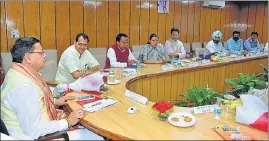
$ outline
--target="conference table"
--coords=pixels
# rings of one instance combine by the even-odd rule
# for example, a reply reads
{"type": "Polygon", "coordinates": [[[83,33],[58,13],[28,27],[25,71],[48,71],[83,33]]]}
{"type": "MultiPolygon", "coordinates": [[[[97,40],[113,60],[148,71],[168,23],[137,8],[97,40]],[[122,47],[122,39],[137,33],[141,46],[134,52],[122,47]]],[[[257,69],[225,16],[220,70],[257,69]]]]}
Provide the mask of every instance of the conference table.
{"type": "MultiPolygon", "coordinates": [[[[190,127],[177,127],[172,125],[167,121],[161,121],[151,107],[156,101],[165,100],[173,101],[180,98],[182,93],[187,93],[189,87],[199,86],[210,87],[215,91],[222,92],[227,89],[232,88],[225,85],[224,80],[226,78],[233,78],[238,77],[239,72],[250,74],[261,72],[263,70],[260,64],[268,65],[268,56],[261,54],[255,56],[250,56],[242,58],[228,58],[224,61],[218,62],[212,62],[192,67],[185,66],[166,71],[163,71],[160,64],[150,64],[144,65],[142,71],[137,72],[137,76],[127,77],[121,77],[118,73],[118,78],[120,78],[121,83],[117,85],[108,85],[108,91],[101,95],[104,97],[112,97],[120,102],[96,112],[92,113],[86,111],[86,116],[80,120],[80,124],[92,131],[98,134],[114,140],[223,140],[224,138],[217,133],[214,129],[217,125],[227,125],[232,127],[239,126],[240,128],[240,132],[246,132],[260,140],[268,140],[268,134],[264,132],[243,124],[236,122],[233,115],[229,112],[222,112],[220,116],[220,120],[216,121],[213,117],[213,113],[193,114],[193,107],[179,107],[175,106],[174,112],[188,112],[194,115],[196,119],[196,123],[190,127]],[[144,105],[124,96],[126,89],[149,98],[148,104],[144,105]],[[136,107],[137,111],[131,114],[126,111],[130,107],[136,107]]],[[[82,106],[76,103],[76,99],[68,102],[68,104],[65,108],[69,111],[83,108],[82,106]]],[[[81,95],[87,95],[89,94],[73,92],[68,95],[76,96],[81,95]]],[[[116,76],[119,71],[115,70],[116,76]]]]}

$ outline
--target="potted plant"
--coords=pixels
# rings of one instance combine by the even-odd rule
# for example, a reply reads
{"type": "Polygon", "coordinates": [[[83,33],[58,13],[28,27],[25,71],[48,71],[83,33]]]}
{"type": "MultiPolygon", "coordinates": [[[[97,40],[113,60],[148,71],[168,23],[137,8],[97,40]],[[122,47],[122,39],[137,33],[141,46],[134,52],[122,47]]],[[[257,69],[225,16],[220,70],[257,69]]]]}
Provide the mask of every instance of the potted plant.
{"type": "Polygon", "coordinates": [[[152,109],[156,112],[158,117],[159,117],[159,119],[163,121],[167,119],[170,114],[171,114],[173,110],[173,106],[174,106],[171,102],[167,101],[158,101],[160,102],[156,102],[152,107],[152,109]]]}
{"type": "Polygon", "coordinates": [[[237,97],[241,96],[240,95],[240,94],[247,93],[250,89],[252,86],[254,89],[258,89],[260,90],[266,88],[266,84],[265,81],[261,80],[258,79],[254,73],[252,76],[251,76],[247,74],[239,73],[239,78],[235,78],[233,79],[229,78],[225,79],[225,83],[229,85],[232,85],[233,89],[234,90],[229,90],[225,92],[228,93],[229,93],[237,97]]]}
{"type": "Polygon", "coordinates": [[[189,93],[185,94],[182,94],[183,98],[182,100],[177,100],[175,103],[175,105],[183,107],[194,107],[198,106],[211,105],[217,96],[218,97],[222,97],[222,95],[220,93],[216,92],[214,92],[211,88],[199,87],[188,88],[189,93]]]}
{"type": "Polygon", "coordinates": [[[263,72],[257,74],[256,76],[262,80],[266,81],[267,83],[268,81],[268,66],[266,66],[262,64],[261,65],[263,68],[263,72]]]}

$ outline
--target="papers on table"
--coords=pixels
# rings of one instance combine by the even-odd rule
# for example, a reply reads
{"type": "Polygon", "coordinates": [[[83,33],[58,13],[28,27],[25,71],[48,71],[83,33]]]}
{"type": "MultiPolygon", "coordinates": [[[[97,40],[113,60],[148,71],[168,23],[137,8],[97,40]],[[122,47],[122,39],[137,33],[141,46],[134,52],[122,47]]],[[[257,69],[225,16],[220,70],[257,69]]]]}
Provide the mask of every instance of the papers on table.
{"type": "Polygon", "coordinates": [[[119,102],[119,101],[116,100],[112,98],[104,98],[104,99],[93,102],[86,104],[83,105],[84,109],[82,110],[85,110],[89,112],[95,112],[100,110],[104,108],[119,102]]]}

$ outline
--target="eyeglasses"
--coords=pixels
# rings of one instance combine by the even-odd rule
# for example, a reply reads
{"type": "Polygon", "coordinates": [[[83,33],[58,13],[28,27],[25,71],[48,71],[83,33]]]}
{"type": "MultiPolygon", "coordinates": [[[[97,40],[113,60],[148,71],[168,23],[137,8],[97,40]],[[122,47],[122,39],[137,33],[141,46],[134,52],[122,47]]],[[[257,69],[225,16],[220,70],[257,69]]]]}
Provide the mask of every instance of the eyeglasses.
{"type": "Polygon", "coordinates": [[[45,52],[43,51],[39,52],[28,52],[31,53],[38,53],[40,55],[44,56],[45,54],[45,52]]]}

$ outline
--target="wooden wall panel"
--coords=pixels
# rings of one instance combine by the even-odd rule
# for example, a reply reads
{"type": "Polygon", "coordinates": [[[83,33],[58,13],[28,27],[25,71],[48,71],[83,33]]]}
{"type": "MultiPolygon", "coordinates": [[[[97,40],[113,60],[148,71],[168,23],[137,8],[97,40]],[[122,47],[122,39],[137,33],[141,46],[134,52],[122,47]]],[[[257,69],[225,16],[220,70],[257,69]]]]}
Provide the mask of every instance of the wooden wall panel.
{"type": "Polygon", "coordinates": [[[157,27],[158,29],[158,20],[159,16],[158,18],[157,7],[157,1],[150,1],[149,6],[150,7],[149,10],[149,19],[145,19],[145,20],[149,20],[149,28],[148,33],[149,31],[147,39],[149,39],[149,36],[153,33],[157,34],[158,32],[157,27]]]}
{"type": "Polygon", "coordinates": [[[131,11],[130,2],[128,1],[121,1],[120,4],[120,32],[129,35],[130,23],[131,22],[130,19],[131,19],[130,16],[130,9],[131,11]]]}
{"type": "Polygon", "coordinates": [[[265,2],[261,2],[257,3],[257,8],[255,26],[255,31],[257,31],[259,35],[258,38],[259,41],[262,42],[263,32],[263,22],[265,7],[265,2]]]}
{"type": "Polygon", "coordinates": [[[187,41],[185,42],[190,43],[194,42],[193,41],[194,31],[194,25],[195,13],[194,9],[195,5],[194,2],[189,2],[188,9],[188,15],[187,26],[188,24],[187,29],[187,41]]]}
{"type": "Polygon", "coordinates": [[[7,33],[8,43],[7,41],[8,51],[9,51],[12,46],[15,42],[16,39],[12,38],[11,35],[12,30],[18,29],[20,38],[21,37],[24,37],[24,31],[23,14],[23,7],[22,2],[18,2],[12,1],[13,2],[9,1],[11,2],[6,2],[6,15],[7,33]]]}
{"type": "Polygon", "coordinates": [[[40,4],[40,20],[41,32],[40,37],[41,35],[41,41],[43,49],[55,49],[56,47],[56,39],[55,35],[56,33],[55,29],[56,31],[55,10],[55,2],[51,1],[41,1],[40,4]]]}
{"type": "Polygon", "coordinates": [[[110,46],[116,43],[116,37],[118,33],[119,35],[119,21],[120,23],[119,18],[119,2],[117,1],[109,1],[109,7],[113,7],[114,8],[109,8],[109,35],[108,39],[109,37],[109,46],[110,46]]]}
{"type": "Polygon", "coordinates": [[[262,42],[260,43],[264,43],[268,42],[268,2],[266,2],[264,15],[263,28],[262,42]]]}
{"type": "Polygon", "coordinates": [[[182,9],[181,17],[182,21],[181,19],[181,26],[180,31],[181,29],[180,36],[180,40],[184,43],[186,43],[187,39],[187,32],[188,24],[187,26],[188,22],[188,3],[182,3],[181,8],[182,8],[181,11],[182,9]]]}
{"type": "Polygon", "coordinates": [[[97,32],[97,47],[103,47],[107,48],[109,46],[108,43],[108,2],[106,1],[102,1],[104,2],[97,2],[97,32]]]}
{"type": "MultiPolygon", "coordinates": [[[[8,52],[7,45],[7,36],[6,21],[6,13],[5,2],[3,1],[0,2],[1,6],[1,15],[0,19],[1,23],[1,45],[0,43],[1,47],[1,52],[8,52]]],[[[8,36],[10,36],[9,34],[8,36]]]]}
{"type": "Polygon", "coordinates": [[[149,1],[144,1],[142,2],[141,0],[140,8],[141,6],[140,13],[141,13],[140,16],[141,14],[140,21],[140,45],[146,44],[147,41],[148,43],[149,33],[149,24],[150,26],[149,20],[150,16],[148,15],[150,14],[149,9],[150,4],[149,1]]]}
{"type": "Polygon", "coordinates": [[[194,34],[193,42],[199,42],[200,40],[200,26],[201,22],[200,24],[201,16],[201,3],[199,2],[195,2],[195,6],[194,10],[195,10],[194,27],[194,31],[193,36],[194,34]]]}
{"type": "MultiPolygon", "coordinates": [[[[248,4],[247,3],[243,3],[241,10],[241,14],[246,16],[240,16],[239,18],[240,24],[243,24],[247,26],[248,24],[248,17],[249,11],[248,4]]],[[[247,28],[244,28],[242,32],[241,30],[241,37],[244,41],[247,37],[247,28]]],[[[231,35],[232,37],[232,34],[231,35]]]]}
{"type": "Polygon", "coordinates": [[[170,100],[172,96],[170,95],[172,95],[171,92],[171,88],[173,85],[177,85],[176,84],[172,84],[172,76],[170,75],[166,76],[165,78],[164,85],[165,83],[164,92],[165,96],[164,99],[168,101],[170,101],[170,100]]]}
{"type": "Polygon", "coordinates": [[[174,1],[170,1],[169,4],[169,13],[166,18],[166,27],[165,34],[166,32],[166,37],[165,41],[171,38],[171,34],[170,33],[172,27],[173,29],[174,25],[174,14],[175,8],[174,10],[175,6],[175,2],[174,1]]]}
{"type": "Polygon", "coordinates": [[[84,26],[82,25],[84,24],[83,19],[84,9],[83,11],[84,6],[83,5],[83,1],[71,1],[70,4],[70,33],[71,43],[72,45],[75,40],[76,36],[79,33],[83,33],[84,30],[83,29],[84,26]]]}
{"type": "MultiPolygon", "coordinates": [[[[97,2],[95,1],[84,1],[84,33],[88,35],[90,41],[88,45],[89,48],[96,48],[97,46],[97,10],[96,12],[97,7],[97,2]]],[[[98,4],[102,4],[101,2],[98,4]]]]}
{"type": "Polygon", "coordinates": [[[58,52],[58,60],[59,60],[63,51],[71,45],[70,42],[71,42],[70,38],[70,34],[69,17],[70,17],[69,12],[69,2],[56,2],[56,44],[58,52]]]}
{"type": "Polygon", "coordinates": [[[6,52],[15,40],[10,36],[12,29],[19,29],[20,37],[29,36],[34,36],[41,39],[44,49],[59,49],[59,58],[66,47],[73,43],[75,36],[80,32],[84,32],[89,36],[90,40],[88,47],[93,48],[107,47],[115,43],[115,36],[120,32],[126,32],[130,37],[130,45],[144,45],[148,40],[150,33],[158,33],[160,37],[160,43],[164,44],[165,41],[170,38],[170,28],[175,27],[180,29],[180,40],[183,42],[208,42],[211,38],[212,32],[219,28],[223,34],[223,41],[227,41],[232,35],[232,30],[239,30],[243,39],[246,39],[253,30],[258,31],[260,43],[266,43],[268,36],[268,2],[238,2],[226,1],[226,7],[219,9],[214,9],[201,6],[204,4],[200,1],[190,2],[176,1],[169,1],[169,14],[159,14],[157,10],[157,1],[102,1],[98,2],[94,1],[73,2],[49,1],[28,2],[28,1],[19,2],[3,1],[5,5],[1,5],[1,17],[5,23],[1,25],[1,37],[3,41],[1,43],[1,51],[6,52]]]}
{"type": "Polygon", "coordinates": [[[250,37],[251,36],[251,32],[253,32],[255,28],[256,13],[256,8],[257,6],[255,2],[251,2],[249,3],[249,7],[248,22],[247,37],[246,39],[250,37]]]}
{"type": "Polygon", "coordinates": [[[150,101],[157,101],[158,99],[158,88],[157,90],[158,85],[158,81],[157,77],[152,77],[154,78],[150,78],[150,83],[151,81],[150,87],[152,88],[151,91],[150,98],[149,96],[150,101]]]}
{"type": "Polygon", "coordinates": [[[131,14],[130,21],[131,19],[130,26],[130,45],[139,45],[140,34],[139,30],[140,22],[140,2],[138,1],[134,2],[131,2],[131,14]]]}
{"type": "MultiPolygon", "coordinates": [[[[174,100],[178,99],[178,95],[181,94],[177,91],[181,88],[178,87],[178,76],[180,75],[172,75],[171,78],[171,86],[172,84],[171,89],[171,97],[170,98],[174,100]]],[[[182,87],[181,85],[180,87],[182,87]]]]}
{"type": "Polygon", "coordinates": [[[40,39],[40,13],[39,2],[33,1],[24,1],[23,4],[24,25],[28,25],[24,27],[25,36],[32,37],[34,37],[40,39]]]}
{"type": "Polygon", "coordinates": [[[205,41],[206,41],[206,8],[205,7],[201,7],[201,11],[200,26],[200,41],[201,43],[205,41]]]}
{"type": "Polygon", "coordinates": [[[181,13],[182,6],[180,1],[175,1],[175,8],[174,12],[175,10],[174,15],[174,27],[179,29],[180,33],[179,36],[180,34],[179,40],[181,37],[181,17],[182,19],[181,15],[182,11],[181,13]]]}
{"type": "Polygon", "coordinates": [[[166,25],[166,14],[158,14],[158,33],[157,33],[159,36],[159,43],[164,44],[165,44],[166,28],[165,29],[166,25]]]}

